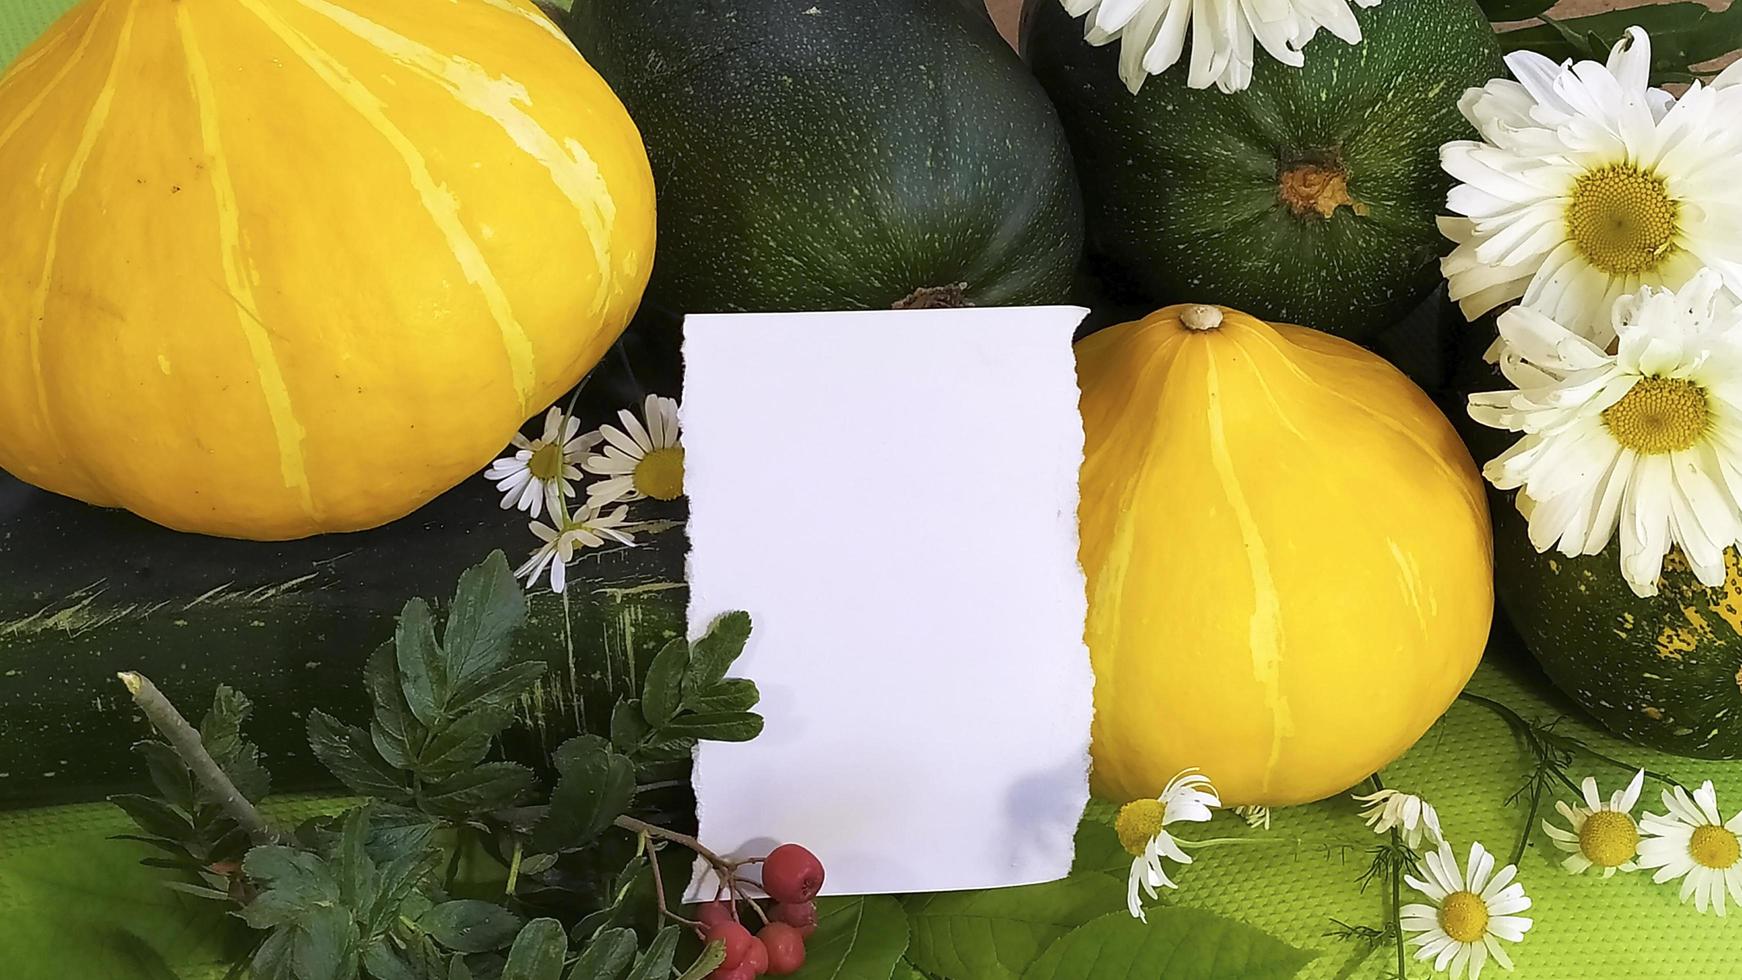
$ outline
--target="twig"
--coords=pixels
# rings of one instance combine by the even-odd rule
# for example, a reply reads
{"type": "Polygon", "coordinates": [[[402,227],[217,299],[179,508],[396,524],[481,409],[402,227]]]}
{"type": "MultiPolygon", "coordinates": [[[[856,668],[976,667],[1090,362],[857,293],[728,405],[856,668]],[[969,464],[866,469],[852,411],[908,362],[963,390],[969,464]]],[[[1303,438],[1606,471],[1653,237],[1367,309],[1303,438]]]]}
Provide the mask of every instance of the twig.
{"type": "Polygon", "coordinates": [[[643,831],[640,835],[643,847],[648,856],[655,892],[657,908],[662,916],[699,931],[702,927],[702,923],[684,917],[674,912],[669,908],[663,883],[662,871],[659,866],[658,852],[651,842],[649,833],[643,831]]]}
{"type": "Polygon", "coordinates": [[[1402,849],[1403,843],[1400,827],[1394,826],[1390,832],[1394,856],[1389,872],[1391,891],[1391,917],[1390,930],[1393,935],[1396,952],[1398,973],[1399,980],[1407,980],[1407,957],[1406,944],[1401,923],[1401,887],[1402,871],[1396,859],[1396,852],[1402,849]]]}
{"type": "MultiPolygon", "coordinates": [[[[524,845],[522,841],[516,840],[510,863],[504,894],[511,897],[514,895],[517,885],[524,853],[524,845]]],[[[461,849],[456,847],[455,851],[456,857],[461,849]]],[[[449,885],[451,889],[451,878],[449,885]]]]}
{"type": "Polygon", "coordinates": [[[199,734],[149,679],[139,673],[128,671],[117,675],[154,728],[166,739],[206,790],[216,798],[222,808],[256,844],[275,844],[282,840],[280,833],[271,826],[264,816],[236,787],[221,767],[205,748],[199,734]]]}
{"type": "Polygon", "coordinates": [[[733,869],[745,862],[729,861],[705,846],[695,837],[666,829],[626,815],[620,815],[613,820],[616,826],[634,833],[679,844],[695,852],[717,870],[730,874],[733,869]]]}

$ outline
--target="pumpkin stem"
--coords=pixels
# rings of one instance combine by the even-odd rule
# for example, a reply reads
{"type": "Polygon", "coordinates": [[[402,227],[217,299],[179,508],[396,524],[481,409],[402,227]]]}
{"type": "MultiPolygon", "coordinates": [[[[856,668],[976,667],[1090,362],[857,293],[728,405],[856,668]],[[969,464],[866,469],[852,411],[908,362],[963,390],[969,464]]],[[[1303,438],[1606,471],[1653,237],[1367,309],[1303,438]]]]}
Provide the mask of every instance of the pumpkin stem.
{"type": "Polygon", "coordinates": [[[1181,325],[1190,330],[1201,332],[1214,330],[1220,327],[1224,318],[1222,310],[1215,306],[1200,304],[1192,304],[1181,311],[1179,318],[1181,325]]]}
{"type": "Polygon", "coordinates": [[[1368,212],[1367,206],[1352,197],[1348,185],[1348,171],[1339,163],[1302,162],[1282,171],[1279,177],[1280,197],[1297,218],[1314,214],[1324,219],[1330,219],[1339,207],[1349,207],[1355,214],[1365,216],[1368,212]]]}
{"type": "Polygon", "coordinates": [[[966,298],[967,282],[959,282],[953,284],[931,287],[919,287],[907,296],[893,304],[891,308],[897,310],[949,309],[973,306],[966,298]]]}

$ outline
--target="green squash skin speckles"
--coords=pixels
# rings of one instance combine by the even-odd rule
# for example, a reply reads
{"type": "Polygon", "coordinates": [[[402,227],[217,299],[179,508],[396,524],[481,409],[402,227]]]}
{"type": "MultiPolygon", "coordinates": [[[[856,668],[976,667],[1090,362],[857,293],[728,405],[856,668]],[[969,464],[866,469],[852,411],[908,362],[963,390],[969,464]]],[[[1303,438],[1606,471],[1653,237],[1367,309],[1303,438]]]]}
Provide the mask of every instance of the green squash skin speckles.
{"type": "Polygon", "coordinates": [[[659,247],[648,297],[657,306],[680,312],[889,308],[921,288],[966,284],[966,302],[978,306],[1046,304],[1068,300],[1082,249],[1082,208],[1065,138],[1049,100],[987,20],[954,3],[912,0],[577,0],[565,29],[623,101],[643,134],[658,185],[659,247]]]}
{"type": "Polygon", "coordinates": [[[1117,76],[1118,43],[1095,48],[1083,40],[1083,27],[1054,0],[1028,0],[1023,51],[1057,107],[1069,133],[1085,193],[1090,252],[1119,284],[1155,306],[1178,302],[1215,302],[1270,320],[1295,323],[1362,340],[1407,314],[1440,280],[1438,259],[1451,248],[1434,223],[1453,181],[1439,167],[1439,148],[1446,142],[1475,136],[1456,106],[1464,90],[1505,75],[1497,39],[1474,0],[1405,0],[1356,11],[1366,39],[1354,47],[1323,31],[1305,48],[1305,68],[1286,67],[1259,50],[1251,89],[1232,95],[1186,87],[1186,61],[1147,81],[1135,97],[1117,76]],[[1328,219],[1313,211],[1300,216],[1281,198],[1280,174],[1301,162],[1342,167],[1356,207],[1339,206],[1328,219]]]}

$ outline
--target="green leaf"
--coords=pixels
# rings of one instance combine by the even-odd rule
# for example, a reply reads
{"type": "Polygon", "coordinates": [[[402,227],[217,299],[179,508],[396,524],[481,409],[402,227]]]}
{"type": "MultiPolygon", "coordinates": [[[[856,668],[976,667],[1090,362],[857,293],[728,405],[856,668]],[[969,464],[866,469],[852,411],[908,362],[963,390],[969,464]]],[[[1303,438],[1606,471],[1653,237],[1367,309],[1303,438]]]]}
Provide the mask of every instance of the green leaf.
{"type": "Polygon", "coordinates": [[[162,800],[185,812],[191,812],[197,805],[197,786],[192,771],[168,743],[154,738],[134,743],[133,750],[145,760],[150,777],[162,800]]]}
{"type": "Polygon", "coordinates": [[[426,726],[434,727],[443,720],[448,690],[448,683],[445,660],[435,635],[433,619],[429,606],[422,599],[411,599],[403,608],[395,633],[395,657],[402,692],[412,715],[426,726]]]}
{"type": "Polygon", "coordinates": [[[476,766],[489,754],[492,741],[509,723],[512,716],[504,709],[490,707],[473,711],[438,729],[427,741],[407,768],[428,780],[441,780],[476,766]]]}
{"type": "Polygon", "coordinates": [[[568,976],[568,980],[617,980],[632,963],[639,945],[636,933],[629,928],[612,928],[600,931],[583,949],[568,976]]]}
{"type": "Polygon", "coordinates": [[[197,837],[193,825],[185,813],[155,798],[133,794],[120,794],[109,797],[109,802],[126,812],[143,831],[155,837],[178,842],[192,841],[197,837]]]}
{"type": "Polygon", "coordinates": [[[908,921],[899,901],[890,896],[866,896],[851,898],[824,899],[818,902],[819,919],[816,932],[807,940],[807,958],[804,966],[791,976],[796,980],[888,980],[897,962],[902,959],[908,944],[908,921]]]}
{"type": "Polygon", "coordinates": [[[526,621],[527,606],[523,590],[513,575],[502,552],[494,550],[482,563],[467,570],[460,577],[447,619],[442,644],[446,654],[448,679],[455,689],[495,671],[506,663],[512,634],[526,621]]]}
{"type": "Polygon", "coordinates": [[[501,980],[559,980],[567,953],[568,945],[562,925],[554,919],[542,918],[529,922],[515,939],[501,975],[501,980]]]}
{"type": "Polygon", "coordinates": [[[251,975],[257,980],[296,980],[292,959],[292,952],[295,935],[294,930],[284,929],[273,932],[256,950],[251,960],[251,975]]]}
{"type": "Polygon", "coordinates": [[[472,900],[454,900],[435,905],[416,920],[418,927],[429,933],[434,940],[449,949],[465,953],[480,953],[502,948],[515,938],[522,925],[520,918],[501,906],[491,902],[472,900]]]}
{"type": "Polygon", "coordinates": [[[375,797],[392,802],[405,802],[410,795],[401,774],[381,759],[368,733],[355,726],[344,724],[316,708],[309,713],[307,725],[310,744],[315,755],[338,779],[357,794],[375,797]]]}
{"type": "Polygon", "coordinates": [[[1655,82],[1688,80],[1691,67],[1717,58],[1742,47],[1742,5],[1733,3],[1723,10],[1711,10],[1702,4],[1687,1],[1641,5],[1570,19],[1557,19],[1544,25],[1501,33],[1502,45],[1508,50],[1532,50],[1558,61],[1568,59],[1606,60],[1609,50],[1631,26],[1640,26],[1651,35],[1652,75],[1655,82]]]}
{"type": "Polygon", "coordinates": [[[1016,980],[1055,940],[1098,916],[1126,908],[1124,884],[1104,874],[1088,874],[1034,886],[916,896],[905,900],[912,937],[906,957],[926,972],[954,980],[1016,980]]]}
{"type": "Polygon", "coordinates": [[[337,860],[337,873],[340,897],[349,909],[367,909],[373,902],[375,890],[375,867],[366,850],[369,831],[370,815],[367,807],[359,807],[348,812],[345,817],[337,860]]]}
{"type": "Polygon", "coordinates": [[[393,944],[389,939],[384,937],[367,944],[362,951],[361,964],[368,975],[376,980],[427,980],[428,974],[419,972],[393,944]]]}
{"type": "MultiPolygon", "coordinates": [[[[257,747],[242,736],[241,728],[251,714],[252,706],[247,697],[225,685],[219,685],[214,693],[212,706],[200,725],[201,743],[242,795],[251,800],[263,799],[270,791],[270,777],[261,764],[257,747]]],[[[203,802],[216,803],[223,802],[202,790],[203,802]]]]}
{"type": "Polygon", "coordinates": [[[635,767],[629,758],[613,751],[602,737],[587,735],[568,740],[557,749],[553,761],[559,777],[552,795],[548,816],[533,830],[532,843],[534,850],[552,852],[576,848],[591,842],[628,808],[635,790],[635,767]]]}
{"type": "Polygon", "coordinates": [[[690,664],[690,645],[684,637],[678,636],[669,641],[655,656],[647,668],[642,697],[642,711],[649,725],[656,727],[668,722],[677,712],[682,702],[684,676],[690,664]]]}
{"type": "Polygon", "coordinates": [[[904,959],[897,963],[891,976],[890,980],[928,980],[927,975],[914,966],[911,961],[904,959]]]}
{"type": "Polygon", "coordinates": [[[740,610],[723,614],[712,623],[706,633],[691,645],[691,657],[684,684],[685,692],[705,690],[724,679],[732,664],[741,654],[752,630],[750,615],[740,610]]]}
{"type": "Polygon", "coordinates": [[[730,712],[717,714],[682,715],[659,731],[660,736],[666,738],[687,738],[723,742],[740,742],[752,740],[761,733],[765,722],[761,716],[752,712],[730,712]]]}
{"type": "Polygon", "coordinates": [[[372,742],[384,760],[396,768],[409,768],[417,745],[425,736],[425,729],[410,713],[401,689],[394,646],[390,641],[382,644],[372,653],[365,666],[364,679],[373,710],[371,729],[372,742]]]}
{"type": "Polygon", "coordinates": [[[648,734],[651,729],[645,719],[641,703],[637,698],[618,702],[613,709],[610,726],[612,744],[619,750],[626,753],[633,752],[648,734]]]}
{"type": "Polygon", "coordinates": [[[315,910],[297,924],[292,945],[291,957],[293,969],[299,980],[352,980],[359,975],[361,949],[356,926],[347,909],[341,906],[327,906],[315,910]]]}
{"type": "Polygon", "coordinates": [[[488,707],[508,709],[546,673],[547,665],[540,660],[525,660],[476,677],[454,688],[449,700],[449,707],[451,711],[472,710],[488,707]]]}
{"type": "Polygon", "coordinates": [[[677,925],[667,925],[660,930],[646,951],[639,956],[625,980],[669,980],[673,969],[673,960],[679,938],[679,931],[677,925]]]}
{"type": "Polygon", "coordinates": [[[685,706],[701,715],[725,713],[748,712],[760,702],[759,690],[753,681],[740,678],[731,678],[723,681],[688,699],[685,706]]]}
{"type": "Polygon", "coordinates": [[[715,940],[707,944],[702,950],[695,961],[679,976],[678,980],[702,980],[723,962],[726,954],[723,941],[715,940]]]}
{"type": "Polygon", "coordinates": [[[530,789],[534,781],[532,772],[524,767],[508,762],[494,762],[483,764],[449,778],[425,787],[419,798],[421,807],[432,814],[457,819],[467,818],[513,805],[530,789]]]}
{"type": "Polygon", "coordinates": [[[1284,943],[1267,934],[1235,920],[1195,909],[1165,907],[1150,909],[1147,925],[1122,911],[1101,916],[1055,941],[1023,975],[1023,980],[1133,980],[1166,977],[1170,980],[1285,980],[1296,975],[1316,954],[1284,943]]]}
{"type": "Polygon", "coordinates": [[[363,911],[365,925],[372,935],[388,929],[400,916],[407,903],[437,864],[439,857],[433,850],[401,852],[380,868],[377,878],[378,883],[373,903],[363,911]]]}
{"type": "Polygon", "coordinates": [[[279,845],[261,845],[250,850],[244,860],[243,870],[260,888],[254,899],[243,909],[242,916],[252,928],[262,929],[299,922],[321,907],[332,906],[340,901],[340,886],[320,857],[310,852],[279,845]]]}

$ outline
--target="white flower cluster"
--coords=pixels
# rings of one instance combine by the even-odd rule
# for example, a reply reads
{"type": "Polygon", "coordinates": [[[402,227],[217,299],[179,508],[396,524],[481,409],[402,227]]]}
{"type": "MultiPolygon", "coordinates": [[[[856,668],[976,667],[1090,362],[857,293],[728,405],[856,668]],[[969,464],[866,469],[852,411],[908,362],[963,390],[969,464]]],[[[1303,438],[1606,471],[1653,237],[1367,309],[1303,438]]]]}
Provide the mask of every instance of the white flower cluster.
{"type": "Polygon", "coordinates": [[[1499,319],[1499,339],[1489,353],[1513,388],[1471,396],[1470,413],[1479,423],[1524,434],[1519,442],[1483,469],[1500,489],[1515,489],[1535,547],[1573,557],[1602,553],[1620,530],[1620,566],[1635,593],[1655,595],[1666,555],[1678,548],[1702,584],[1722,585],[1727,573],[1725,550],[1742,542],[1742,185],[1742,64],[1705,85],[1695,83],[1679,98],[1650,85],[1651,38],[1633,27],[1605,63],[1556,64],[1533,52],[1517,51],[1506,59],[1513,76],[1465,93],[1459,105],[1482,138],[1445,145],[1442,165],[1456,179],[1440,229],[1458,244],[1442,264],[1453,295],[1470,319],[1517,300],[1499,319]]]}
{"type": "Polygon", "coordinates": [[[649,498],[671,501],[683,493],[683,456],[676,400],[648,395],[639,418],[629,410],[619,412],[620,427],[607,424],[583,435],[579,421],[554,406],[547,414],[542,435],[530,439],[517,433],[513,439],[514,452],[493,462],[483,475],[503,491],[502,508],[524,510],[533,518],[528,529],[542,543],[516,572],[529,586],[548,571],[550,587],[559,594],[565,590],[568,566],[579,552],[611,542],[634,545],[628,502],[649,498]],[[603,477],[587,487],[586,500],[569,503],[584,472],[603,477]],[[551,524],[537,519],[547,511],[551,524]]]}

